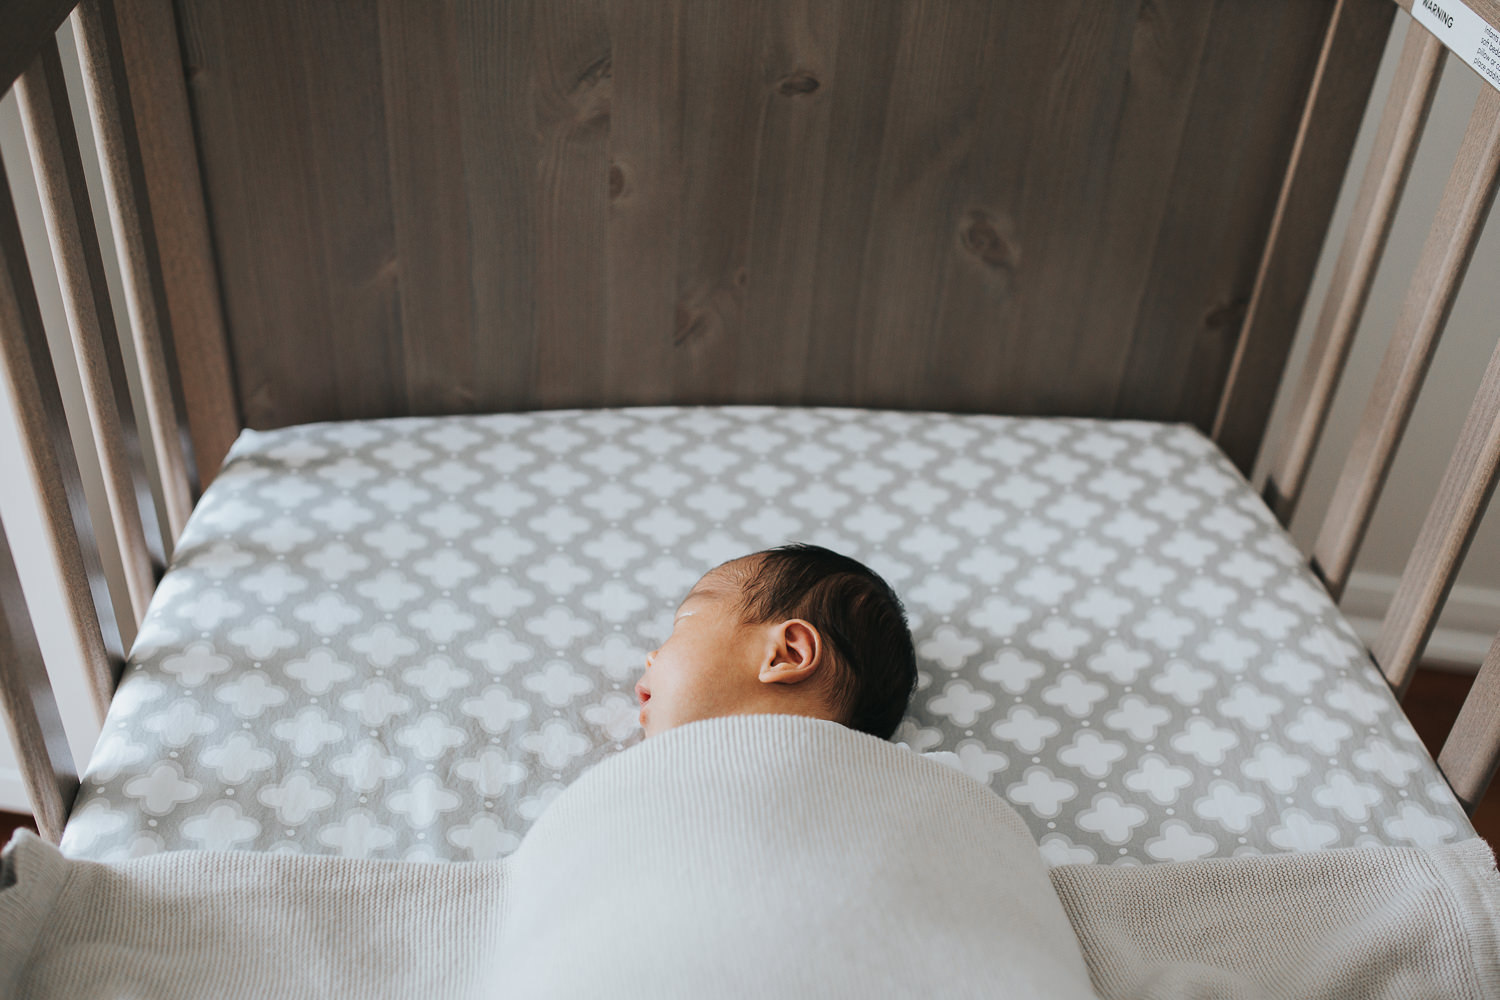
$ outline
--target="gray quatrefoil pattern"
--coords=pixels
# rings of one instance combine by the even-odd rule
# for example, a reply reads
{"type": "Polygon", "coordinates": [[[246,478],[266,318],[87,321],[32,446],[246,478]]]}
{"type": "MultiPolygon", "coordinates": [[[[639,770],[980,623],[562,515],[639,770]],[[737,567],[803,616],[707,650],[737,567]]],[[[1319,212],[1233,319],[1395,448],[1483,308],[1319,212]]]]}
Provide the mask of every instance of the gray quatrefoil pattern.
{"type": "Polygon", "coordinates": [[[489,859],[508,853],[551,798],[589,765],[640,740],[633,686],[647,652],[667,635],[676,603],[703,571],[728,558],[789,541],[811,541],[855,556],[890,580],[907,605],[920,660],[919,688],[896,739],[919,751],[952,750],[968,773],[1010,801],[1028,821],[1049,862],[1139,863],[1374,844],[1433,845],[1472,835],[1472,827],[1349,627],[1249,485],[1210,441],[1186,424],[779,407],[665,407],[343,422],[243,433],[192,516],[129,659],[62,843],[68,855],[105,860],[194,847],[433,860],[489,859]]]}

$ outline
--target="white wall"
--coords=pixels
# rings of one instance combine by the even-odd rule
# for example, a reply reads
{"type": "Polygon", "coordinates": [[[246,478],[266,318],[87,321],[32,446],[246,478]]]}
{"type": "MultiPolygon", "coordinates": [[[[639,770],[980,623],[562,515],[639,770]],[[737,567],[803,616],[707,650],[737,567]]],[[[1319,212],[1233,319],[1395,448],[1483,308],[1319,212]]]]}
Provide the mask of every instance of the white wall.
{"type": "MultiPolygon", "coordinates": [[[[1490,231],[1482,239],[1408,430],[1342,606],[1358,628],[1369,633],[1394,587],[1496,340],[1500,301],[1500,234],[1490,231]]],[[[1383,262],[1292,531],[1301,548],[1308,550],[1355,428],[1481,83],[1475,72],[1451,55],[1383,262]]],[[[1482,526],[1430,649],[1430,654],[1475,667],[1500,624],[1500,525],[1491,517],[1482,526]]],[[[13,94],[0,99],[0,150],[9,173],[49,335],[54,344],[66,345],[65,321],[13,94]]],[[[34,575],[23,581],[59,697],[69,740],[82,767],[100,729],[63,630],[64,604],[58,588],[34,575]]],[[[1362,129],[1289,362],[1294,372],[1305,352],[1362,171],[1410,18],[1399,11],[1362,129]]],[[[40,515],[15,470],[23,467],[12,428],[0,422],[0,511],[19,564],[34,567],[48,558],[40,540],[40,515]]],[[[84,106],[71,31],[66,25],[59,35],[91,190],[98,206],[102,187],[84,106]]],[[[0,742],[0,809],[25,809],[8,738],[0,742]]],[[[96,210],[120,330],[126,328],[107,215],[96,210]]],[[[70,413],[81,413],[77,372],[63,367],[59,376],[70,413]]],[[[81,439],[78,447],[87,484],[98,486],[97,469],[81,439]]],[[[1271,436],[1279,429],[1292,384],[1287,380],[1272,416],[1271,436]]],[[[104,545],[114,593],[123,598],[122,580],[104,545]]],[[[95,522],[105,540],[109,537],[102,509],[95,509],[95,522]]],[[[1262,483],[1266,458],[1263,454],[1255,482],[1262,483]]]]}

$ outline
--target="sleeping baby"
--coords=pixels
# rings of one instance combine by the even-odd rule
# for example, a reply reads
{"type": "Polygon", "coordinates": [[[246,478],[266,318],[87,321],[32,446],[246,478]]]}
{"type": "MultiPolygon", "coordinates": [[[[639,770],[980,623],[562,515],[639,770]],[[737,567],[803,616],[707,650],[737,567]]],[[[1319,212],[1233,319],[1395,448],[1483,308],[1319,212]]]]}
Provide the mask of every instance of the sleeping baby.
{"type": "Polygon", "coordinates": [[[809,716],[834,722],[888,740],[903,718],[916,682],[916,660],[902,602],[882,578],[856,560],[814,545],[792,544],[755,553],[722,564],[703,576],[680,603],[669,638],[646,658],[646,671],[634,689],[641,703],[640,720],[647,737],[693,721],[731,715],[774,714],[809,716]]]}

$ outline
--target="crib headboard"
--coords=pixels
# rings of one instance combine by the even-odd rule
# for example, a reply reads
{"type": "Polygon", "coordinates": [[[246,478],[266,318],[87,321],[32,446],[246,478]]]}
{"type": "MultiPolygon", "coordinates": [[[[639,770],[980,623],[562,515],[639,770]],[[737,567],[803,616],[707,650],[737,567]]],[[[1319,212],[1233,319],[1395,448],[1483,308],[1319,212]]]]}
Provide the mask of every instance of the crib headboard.
{"type": "MultiPolygon", "coordinates": [[[[1449,49],[1472,61],[1414,0],[1159,0],[1009,4],[973,1],[538,0],[505,4],[264,0],[0,0],[0,82],[15,81],[79,367],[132,617],[137,624],[195,498],[240,429],[336,418],[655,403],[783,403],[1183,420],[1205,429],[1244,471],[1253,463],[1397,6],[1431,28],[1410,30],[1264,496],[1284,522],[1292,513],[1449,49]],[[142,385],[127,385],[54,30],[73,19],[142,385]],[[141,453],[156,460],[161,528],[141,453]],[[139,403],[150,447],[135,439],[139,403]]],[[[1338,596],[1500,180],[1500,72],[1481,93],[1310,564],[1338,596]]],[[[47,571],[65,581],[76,649],[102,718],[124,655],[16,216],[0,170],[0,367],[55,559],[47,571]]],[[[1500,473],[1500,351],[1496,352],[1371,655],[1397,692],[1404,690],[1500,473]]],[[[0,533],[0,693],[44,829],[58,830],[75,784],[3,529],[0,533]]],[[[1500,765],[1500,640],[1496,640],[1438,763],[1470,808],[1500,765]]],[[[1469,0],[1469,13],[1500,32],[1500,0],[1469,0]]]]}
{"type": "Polygon", "coordinates": [[[1347,45],[1334,82],[1345,114],[1310,135],[1303,201],[1281,219],[1279,201],[1334,0],[995,3],[990,0],[907,0],[873,3],[601,0],[456,4],[174,0],[237,396],[245,425],[259,429],[321,419],[602,405],[753,402],[1171,419],[1213,430],[1274,223],[1290,227],[1282,313],[1256,327],[1258,362],[1239,371],[1234,458],[1249,468],[1358,123],[1395,5],[1366,1],[1364,45],[1347,45]]]}

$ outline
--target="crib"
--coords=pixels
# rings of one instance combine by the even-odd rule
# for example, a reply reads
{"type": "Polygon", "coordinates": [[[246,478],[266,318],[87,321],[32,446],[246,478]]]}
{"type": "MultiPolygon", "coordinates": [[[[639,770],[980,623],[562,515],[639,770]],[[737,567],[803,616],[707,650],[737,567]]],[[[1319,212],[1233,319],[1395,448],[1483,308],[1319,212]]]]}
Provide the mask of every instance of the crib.
{"type": "Polygon", "coordinates": [[[877,5],[638,3],[463,4],[48,0],[0,11],[0,77],[15,84],[67,307],[72,357],[50,350],[12,204],[0,208],[0,370],[44,516],[52,565],[19,565],[0,543],[0,693],[40,830],[73,856],[108,860],[191,846],[445,861],[502,856],[569,779],[639,739],[631,687],[683,591],[716,561],[794,539],[824,543],[870,563],[907,601],[922,674],[899,739],[916,750],[948,750],[1024,814],[1048,861],[1116,864],[1462,838],[1500,758],[1500,643],[1493,647],[1435,763],[1398,707],[1492,490],[1500,457],[1500,353],[1489,368],[1377,640],[1367,649],[1336,607],[1500,177],[1500,77],[1487,54],[1500,9],[1486,0],[1445,19],[1408,0],[1012,5],[948,0],[877,5]],[[1486,79],[1317,544],[1304,556],[1287,535],[1449,48],[1486,79]],[[1396,7],[1414,18],[1308,359],[1281,440],[1262,439],[1396,7]],[[85,768],[72,761],[21,586],[27,573],[60,576],[103,735],[85,768]],[[76,33],[131,323],[116,331],[55,34],[67,18],[76,33]],[[73,440],[95,448],[127,600],[112,602],[73,440]],[[79,366],[89,426],[69,428],[53,366],[79,366]],[[1259,496],[1247,478],[1262,447],[1276,456],[1259,496]]]}

